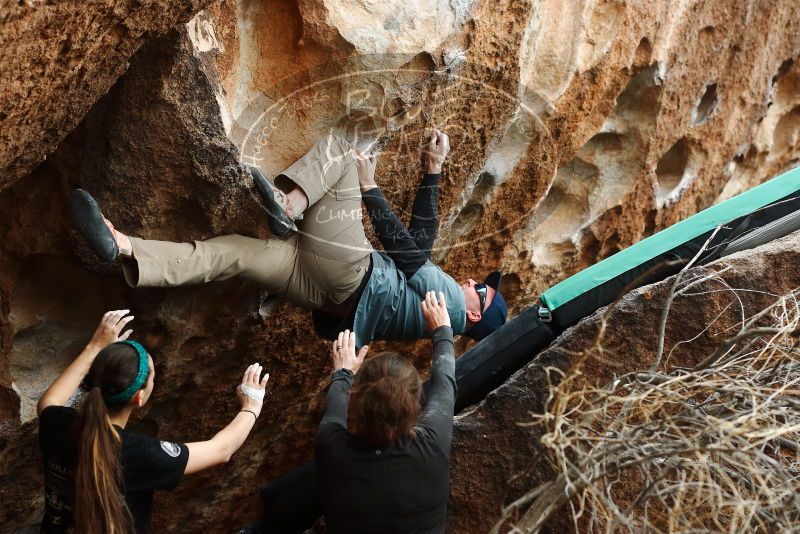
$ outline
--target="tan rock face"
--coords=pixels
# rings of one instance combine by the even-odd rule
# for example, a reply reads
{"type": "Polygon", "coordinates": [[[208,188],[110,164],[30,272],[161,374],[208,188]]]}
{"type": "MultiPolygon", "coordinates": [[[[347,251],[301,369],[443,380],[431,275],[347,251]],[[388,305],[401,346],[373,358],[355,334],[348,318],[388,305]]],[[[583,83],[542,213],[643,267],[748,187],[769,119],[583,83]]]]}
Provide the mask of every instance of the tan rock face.
{"type": "MultiPolygon", "coordinates": [[[[431,127],[447,130],[453,147],[443,180],[440,235],[434,257],[457,279],[478,278],[495,266],[507,272],[506,300],[516,310],[533,303],[541,290],[650,233],[792,166],[799,156],[800,30],[793,1],[775,0],[752,5],[734,1],[700,3],[539,0],[369,2],[365,0],[220,0],[163,37],[153,37],[132,57],[157,4],[145,4],[134,16],[120,8],[103,15],[119,22],[92,27],[95,7],[64,4],[63,19],[80,30],[36,34],[31,30],[53,22],[52,6],[14,7],[3,24],[44,50],[59,50],[65,33],[75,42],[94,43],[116,36],[125,46],[71,45],[66,67],[47,80],[37,70],[15,84],[13,105],[2,107],[3,188],[0,206],[0,523],[14,528],[36,523],[42,499],[32,411],[38,396],[87,339],[102,311],[120,306],[134,309],[136,335],[152,348],[158,373],[155,395],[135,425],[177,441],[209,438],[235,411],[233,387],[247,364],[259,360],[270,370],[272,395],[253,436],[229,465],[186,479],[175,493],[158,497],[155,526],[158,531],[222,530],[246,523],[257,514],[256,488],[312,457],[311,442],[329,369],[326,344],[314,336],[307,313],[276,302],[251,284],[238,281],[169,290],[128,290],[117,270],[98,265],[71,228],[66,212],[67,191],[78,185],[94,193],[108,216],[122,231],[154,239],[193,240],[233,232],[267,238],[266,224],[241,163],[255,164],[272,177],[307,150],[315,138],[333,129],[365,142],[385,139],[377,177],[400,216],[407,219],[419,175],[419,151],[431,127]],[[81,57],[85,84],[59,97],[81,57]],[[137,27],[141,32],[102,32],[109,27],[137,27]],[[18,181],[43,155],[49,160],[18,181]],[[50,116],[53,128],[34,127],[50,116]],[[124,71],[107,95],[94,103],[124,71]]],[[[534,449],[525,432],[495,440],[511,423],[487,407],[505,395],[519,404],[508,416],[535,408],[542,392],[532,377],[530,386],[519,379],[458,425],[451,518],[453,532],[481,532],[499,508],[507,477],[534,449]],[[500,447],[506,442],[520,443],[521,456],[500,447]]],[[[200,4],[162,9],[155,27],[160,32],[200,4]]],[[[27,51],[3,55],[0,72],[17,72],[30,56],[27,51]]],[[[426,369],[428,347],[424,342],[401,347],[426,369]]]]}
{"type": "Polygon", "coordinates": [[[148,35],[165,33],[176,23],[185,22],[210,0],[156,0],[116,2],[109,0],[86,3],[79,1],[48,2],[40,0],[4,2],[0,12],[0,46],[4,53],[0,67],[0,191],[27,174],[47,156],[80,121],[90,108],[128,67],[128,60],[148,35]]]}

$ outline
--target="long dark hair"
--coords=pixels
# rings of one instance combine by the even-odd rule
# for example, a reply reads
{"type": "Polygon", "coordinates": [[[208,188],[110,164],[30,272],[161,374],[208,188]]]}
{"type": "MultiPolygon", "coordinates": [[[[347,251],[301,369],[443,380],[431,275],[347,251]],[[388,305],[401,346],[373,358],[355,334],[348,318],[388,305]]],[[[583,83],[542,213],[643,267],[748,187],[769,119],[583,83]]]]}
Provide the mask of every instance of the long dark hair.
{"type": "Polygon", "coordinates": [[[416,424],[420,411],[421,384],[418,372],[408,359],[396,353],[386,352],[375,356],[365,361],[354,380],[352,399],[350,407],[350,429],[354,434],[364,437],[371,445],[383,448],[394,443],[403,436],[413,436],[413,428],[416,424]]]}
{"type": "Polygon", "coordinates": [[[128,404],[130,400],[109,403],[105,398],[125,390],[133,381],[137,374],[139,366],[139,355],[135,348],[126,344],[112,344],[103,349],[96,357],[82,384],[82,388],[86,391],[74,428],[77,438],[78,457],[75,473],[75,525],[79,532],[110,534],[124,534],[132,531],[132,519],[121,490],[122,472],[119,457],[120,437],[109,418],[109,414],[117,413],[128,404]]]}

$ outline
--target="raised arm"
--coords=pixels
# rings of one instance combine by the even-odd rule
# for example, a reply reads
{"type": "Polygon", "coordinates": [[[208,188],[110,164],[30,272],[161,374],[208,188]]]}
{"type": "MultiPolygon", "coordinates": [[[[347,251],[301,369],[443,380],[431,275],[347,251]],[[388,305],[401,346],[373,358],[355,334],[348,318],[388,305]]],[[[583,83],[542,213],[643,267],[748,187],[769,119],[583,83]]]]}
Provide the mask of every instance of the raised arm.
{"type": "Polygon", "coordinates": [[[432,135],[424,153],[425,158],[423,179],[417,191],[413,205],[409,232],[420,250],[430,259],[432,247],[437,235],[439,223],[438,216],[439,186],[443,163],[450,150],[449,137],[445,133],[435,130],[432,135]]]}
{"type": "Polygon", "coordinates": [[[350,389],[354,377],[364,360],[370,347],[364,346],[356,354],[356,333],[346,330],[339,333],[338,339],[332,343],[331,353],[334,370],[332,381],[328,390],[325,409],[319,428],[318,437],[324,434],[324,429],[332,427],[347,428],[347,411],[350,389]]]}
{"type": "Polygon", "coordinates": [[[262,367],[258,364],[253,364],[245,371],[242,382],[237,389],[241,409],[227,426],[220,431],[210,440],[186,444],[190,454],[183,474],[191,474],[229,461],[231,457],[242,445],[248,436],[261,412],[265,390],[269,377],[268,373],[261,378],[262,367]]]}
{"type": "Polygon", "coordinates": [[[131,311],[126,309],[106,312],[103,316],[91,340],[76,359],[63,371],[49,388],[44,392],[37,405],[37,414],[41,414],[46,407],[57,405],[65,405],[79,387],[81,382],[88,372],[98,353],[107,346],[113,343],[127,339],[133,331],[128,329],[121,336],[120,334],[127,324],[134,319],[134,316],[125,316],[131,311]]]}
{"type": "Polygon", "coordinates": [[[449,454],[452,434],[454,410],[457,387],[455,377],[455,365],[453,335],[444,295],[441,291],[437,297],[434,292],[428,292],[422,304],[422,309],[427,328],[432,331],[433,351],[431,374],[431,385],[419,421],[419,426],[429,433],[445,453],[449,454]]]}
{"type": "Polygon", "coordinates": [[[407,278],[412,277],[428,260],[426,254],[420,249],[412,236],[390,207],[374,180],[375,166],[376,162],[374,156],[368,158],[360,153],[357,165],[363,200],[365,204],[374,229],[385,251],[407,278]]]}

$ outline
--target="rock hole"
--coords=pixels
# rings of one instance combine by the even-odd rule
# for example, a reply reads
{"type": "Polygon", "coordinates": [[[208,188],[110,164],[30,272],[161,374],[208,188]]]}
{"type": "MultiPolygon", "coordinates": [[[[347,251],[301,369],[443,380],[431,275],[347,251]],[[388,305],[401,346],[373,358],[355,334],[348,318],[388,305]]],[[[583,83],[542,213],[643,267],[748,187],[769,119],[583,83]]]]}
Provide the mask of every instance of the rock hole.
{"type": "MultiPolygon", "coordinates": [[[[616,107],[607,120],[607,127],[603,129],[608,130],[619,123],[624,123],[632,130],[645,128],[649,131],[654,125],[660,106],[659,101],[661,93],[662,77],[659,64],[654,63],[633,76],[617,99],[616,107]]],[[[613,128],[619,132],[622,128],[613,128]]]]}
{"type": "Polygon", "coordinates": [[[648,236],[652,235],[655,230],[656,226],[656,222],[657,210],[648,210],[645,216],[644,232],[643,233],[644,236],[648,236]]]}
{"type": "Polygon", "coordinates": [[[400,68],[395,74],[397,83],[401,85],[413,85],[427,80],[436,69],[434,58],[427,52],[422,52],[417,54],[409,61],[400,68]]]}
{"type": "Polygon", "coordinates": [[[426,74],[434,71],[436,67],[434,59],[430,53],[426,52],[420,52],[414,56],[411,60],[402,66],[401,70],[419,71],[426,74]]]}
{"type": "Polygon", "coordinates": [[[497,182],[497,179],[495,175],[489,172],[484,172],[480,174],[471,196],[477,200],[481,200],[486,195],[491,192],[494,186],[497,182]]]}
{"type": "Polygon", "coordinates": [[[777,150],[781,152],[790,151],[794,149],[798,144],[798,139],[800,132],[800,104],[782,116],[775,127],[774,140],[774,145],[777,150]]]}
{"type": "Polygon", "coordinates": [[[481,203],[471,199],[464,207],[454,221],[452,226],[452,230],[449,239],[452,242],[460,243],[462,239],[472,239],[477,237],[473,235],[473,229],[483,217],[484,207],[481,203]]]}
{"type": "Polygon", "coordinates": [[[635,52],[634,58],[635,62],[641,64],[649,61],[652,55],[652,45],[650,41],[647,37],[643,37],[640,41],[635,52]]]}
{"type": "Polygon", "coordinates": [[[662,203],[679,187],[685,175],[689,162],[690,150],[684,138],[677,142],[663,155],[658,163],[656,170],[657,186],[657,200],[662,203]]]}
{"type": "Polygon", "coordinates": [[[491,192],[494,185],[498,180],[491,172],[482,172],[475,183],[469,200],[453,222],[452,228],[457,228],[455,234],[460,235],[466,235],[472,233],[473,226],[483,218],[483,200],[485,196],[491,192]]]}
{"type": "Polygon", "coordinates": [[[522,284],[520,276],[516,273],[504,273],[499,289],[503,297],[506,302],[520,302],[522,284]]]}
{"type": "Polygon", "coordinates": [[[713,114],[716,109],[718,101],[717,90],[717,83],[713,83],[706,86],[705,90],[693,114],[693,125],[697,126],[705,123],[711,114],[713,114]]]}
{"type": "Polygon", "coordinates": [[[483,171],[479,175],[468,199],[463,207],[454,217],[451,222],[445,222],[442,226],[442,234],[446,234],[447,241],[460,243],[462,239],[472,240],[474,231],[481,236],[495,232],[498,228],[488,229],[476,228],[482,219],[485,211],[484,205],[486,196],[491,193],[497,182],[497,177],[489,171],[483,171]]]}
{"type": "Polygon", "coordinates": [[[778,80],[788,74],[792,67],[794,63],[793,59],[790,58],[782,62],[781,66],[779,67],[778,71],[772,79],[773,85],[777,84],[778,80]]]}
{"type": "Polygon", "coordinates": [[[591,138],[584,147],[584,150],[595,152],[616,152],[621,151],[624,147],[624,136],[618,133],[612,132],[601,132],[591,138]]]}
{"type": "Polygon", "coordinates": [[[714,26],[709,25],[704,27],[698,32],[701,38],[713,38],[716,32],[716,30],[714,26]]]}
{"type": "Polygon", "coordinates": [[[281,300],[280,296],[276,295],[266,295],[261,301],[259,307],[259,315],[262,320],[268,318],[272,314],[276,307],[280,304],[281,300]]]}
{"type": "Polygon", "coordinates": [[[539,265],[560,264],[564,251],[569,249],[583,226],[587,223],[591,215],[590,199],[597,188],[600,177],[600,169],[596,166],[576,157],[559,169],[549,192],[537,210],[534,220],[534,262],[539,265]]]}

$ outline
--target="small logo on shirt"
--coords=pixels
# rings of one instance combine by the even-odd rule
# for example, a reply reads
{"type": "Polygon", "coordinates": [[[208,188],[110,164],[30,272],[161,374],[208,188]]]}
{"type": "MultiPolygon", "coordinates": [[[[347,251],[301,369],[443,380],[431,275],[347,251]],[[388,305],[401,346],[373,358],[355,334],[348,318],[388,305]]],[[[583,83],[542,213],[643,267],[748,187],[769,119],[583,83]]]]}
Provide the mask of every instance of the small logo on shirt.
{"type": "Polygon", "coordinates": [[[174,443],[169,442],[161,441],[161,448],[170,456],[174,458],[179,456],[181,451],[180,446],[174,443]]]}

